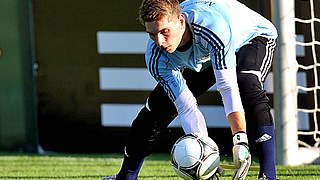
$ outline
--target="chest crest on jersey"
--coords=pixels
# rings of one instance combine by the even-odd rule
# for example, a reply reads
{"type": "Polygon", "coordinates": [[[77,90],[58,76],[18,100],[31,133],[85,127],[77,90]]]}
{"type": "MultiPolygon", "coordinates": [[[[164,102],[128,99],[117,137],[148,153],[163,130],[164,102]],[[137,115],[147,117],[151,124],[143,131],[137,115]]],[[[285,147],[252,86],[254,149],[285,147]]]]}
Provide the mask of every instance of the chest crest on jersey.
{"type": "Polygon", "coordinates": [[[210,59],[210,53],[208,54],[206,54],[200,57],[199,60],[202,61],[206,61],[210,59]]]}

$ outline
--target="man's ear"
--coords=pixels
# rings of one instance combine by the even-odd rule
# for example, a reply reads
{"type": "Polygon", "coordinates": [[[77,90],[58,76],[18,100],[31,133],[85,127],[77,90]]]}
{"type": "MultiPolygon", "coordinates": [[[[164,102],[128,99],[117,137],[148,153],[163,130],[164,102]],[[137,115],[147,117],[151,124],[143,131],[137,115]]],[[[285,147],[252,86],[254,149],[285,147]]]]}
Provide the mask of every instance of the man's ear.
{"type": "Polygon", "coordinates": [[[181,26],[184,26],[185,22],[185,18],[183,14],[180,14],[179,17],[179,21],[181,24],[181,26]]]}

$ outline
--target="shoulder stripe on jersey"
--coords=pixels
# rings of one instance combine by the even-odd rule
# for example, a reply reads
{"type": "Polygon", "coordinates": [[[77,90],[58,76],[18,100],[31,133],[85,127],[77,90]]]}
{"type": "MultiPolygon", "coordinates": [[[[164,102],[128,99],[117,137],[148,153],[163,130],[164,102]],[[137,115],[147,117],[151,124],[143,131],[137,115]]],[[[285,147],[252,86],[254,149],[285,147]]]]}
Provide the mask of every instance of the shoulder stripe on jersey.
{"type": "Polygon", "coordinates": [[[155,61],[156,61],[156,66],[155,64],[156,71],[157,77],[158,75],[159,81],[162,85],[163,84],[164,89],[165,89],[168,94],[169,97],[173,100],[177,99],[176,98],[173,92],[173,91],[169,85],[167,81],[164,80],[162,76],[160,76],[159,69],[159,65],[158,65],[160,57],[161,57],[162,51],[161,52],[159,48],[158,47],[159,53],[160,51],[159,55],[155,61]]]}
{"type": "Polygon", "coordinates": [[[154,78],[157,78],[155,77],[154,66],[154,62],[156,61],[152,60],[156,57],[154,56],[158,56],[157,55],[155,51],[157,50],[157,48],[155,44],[152,49],[152,53],[149,61],[149,71],[154,78]]]}
{"type": "Polygon", "coordinates": [[[173,92],[173,91],[169,85],[167,81],[164,80],[161,76],[159,72],[159,60],[161,56],[162,52],[155,44],[152,49],[152,52],[149,63],[149,70],[152,76],[160,83],[167,93],[169,97],[173,100],[177,99],[176,98],[176,97],[173,92]]]}
{"type": "Polygon", "coordinates": [[[203,26],[193,23],[191,23],[195,31],[195,34],[200,36],[212,46],[215,50],[215,61],[216,69],[226,69],[225,56],[224,51],[225,47],[223,43],[218,36],[209,29],[203,26]]]}
{"type": "Polygon", "coordinates": [[[227,68],[225,62],[224,48],[224,44],[222,42],[218,37],[218,36],[208,29],[202,26],[192,23],[194,30],[199,32],[194,32],[199,35],[211,45],[215,50],[215,60],[216,68],[219,69],[225,69],[227,68]],[[207,38],[204,37],[206,36],[207,38]],[[214,46],[213,44],[214,42],[214,46]]]}

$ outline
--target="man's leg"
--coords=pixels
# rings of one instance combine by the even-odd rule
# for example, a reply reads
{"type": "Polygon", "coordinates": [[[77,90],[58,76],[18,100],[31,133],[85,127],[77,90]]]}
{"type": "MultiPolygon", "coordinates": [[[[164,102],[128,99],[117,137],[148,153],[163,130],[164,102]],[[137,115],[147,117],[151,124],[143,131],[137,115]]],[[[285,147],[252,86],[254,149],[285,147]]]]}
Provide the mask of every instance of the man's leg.
{"type": "Polygon", "coordinates": [[[168,97],[166,93],[160,85],[159,83],[151,93],[147,100],[146,105],[142,108],[133,122],[127,139],[127,143],[125,149],[125,154],[121,170],[120,171],[117,176],[117,180],[133,180],[137,179],[139,172],[145,157],[151,154],[155,145],[159,138],[160,133],[166,129],[173,119],[177,116],[177,112],[175,107],[171,100],[168,97]]]}
{"type": "MultiPolygon", "coordinates": [[[[249,142],[250,146],[255,146],[258,154],[260,165],[260,169],[259,178],[266,176],[265,177],[269,180],[276,180],[275,157],[275,143],[274,126],[272,117],[270,111],[270,107],[268,103],[264,102],[257,104],[251,103],[254,98],[258,94],[251,94],[247,92],[240,91],[246,116],[248,133],[249,142]]],[[[240,75],[239,81],[241,85],[238,87],[243,86],[239,89],[245,89],[248,87],[243,87],[249,84],[252,79],[256,78],[254,76],[249,74],[240,75]]]]}
{"type": "Polygon", "coordinates": [[[245,112],[247,124],[249,143],[251,146],[255,146],[259,156],[260,168],[259,178],[265,177],[269,180],[276,180],[275,155],[275,146],[274,123],[270,111],[269,100],[263,88],[262,83],[270,70],[273,56],[273,51],[275,47],[275,43],[264,38],[257,38],[251,41],[251,44],[247,45],[240,49],[237,55],[238,67],[237,66],[238,83],[241,97],[245,112]]]}

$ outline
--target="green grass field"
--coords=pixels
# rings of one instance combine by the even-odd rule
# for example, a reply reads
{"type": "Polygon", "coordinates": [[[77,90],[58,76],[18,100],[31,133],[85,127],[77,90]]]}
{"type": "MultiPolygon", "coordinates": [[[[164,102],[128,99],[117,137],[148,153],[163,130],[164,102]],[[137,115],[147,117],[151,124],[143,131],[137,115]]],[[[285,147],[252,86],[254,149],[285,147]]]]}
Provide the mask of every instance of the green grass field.
{"type": "MultiPolygon", "coordinates": [[[[33,179],[38,180],[43,180],[47,179],[56,180],[60,179],[65,180],[101,180],[101,177],[108,175],[112,175],[118,172],[122,161],[122,155],[114,154],[96,154],[80,155],[58,154],[34,155],[19,153],[0,153],[0,179],[24,179],[29,180],[33,179]]],[[[174,172],[170,164],[168,154],[154,154],[146,159],[139,177],[139,179],[146,180],[152,179],[175,180],[179,180],[178,176],[174,172]]],[[[278,179],[282,180],[286,179],[295,180],[320,180],[320,165],[315,166],[285,167],[277,166],[278,179]]],[[[258,171],[249,171],[248,180],[254,179],[257,180],[258,171]]],[[[231,179],[233,170],[229,169],[226,169],[226,173],[222,179],[231,179]]],[[[232,164],[231,159],[222,157],[221,164],[232,164]]],[[[253,162],[254,167],[258,166],[257,162],[253,162]]]]}

